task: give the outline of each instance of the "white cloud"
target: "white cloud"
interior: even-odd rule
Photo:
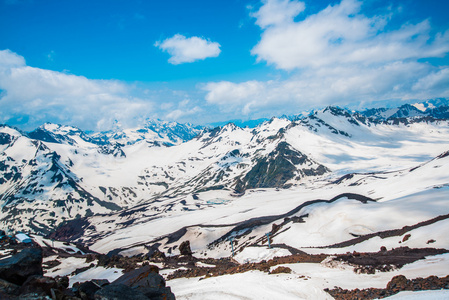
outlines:
[[[202,60],[209,57],[217,57],[221,52],[219,43],[210,41],[199,37],[195,37],[186,38],[185,36],[178,34],[161,42],[159,41],[154,45],[164,51],[168,52],[171,56],[169,60],[170,63],[177,65],[177,64],[193,62],[198,60]]]
[[[261,27],[261,28],[265,28],[271,25],[275,25],[279,26],[292,21],[295,16],[296,16],[305,9],[305,3],[297,1],[281,0],[263,0],[264,5],[256,12],[251,14],[251,16],[257,19],[255,23]]]
[[[8,49],[4,50],[0,50],[0,68],[15,67],[24,66],[26,65],[25,60],[23,57],[13,52]]]
[[[419,79],[412,87],[412,91],[416,93],[431,93],[431,97],[435,98],[442,97],[448,97],[449,93],[449,68],[441,68],[440,70],[431,73],[424,77]]]
[[[180,122],[185,122],[183,121],[189,122],[188,119],[192,117],[198,120],[199,119],[194,117],[196,116],[204,110],[200,106],[196,105],[189,99],[185,99],[180,101],[176,104],[171,102],[171,105],[164,105],[166,111],[163,115],[165,119],[172,120]]]
[[[261,81],[252,81],[236,83],[226,81],[207,83],[202,89],[207,92],[205,99],[210,103],[218,105],[223,112],[235,111],[236,114],[245,115],[251,114],[269,116],[283,114],[294,114],[299,111],[328,105],[343,105],[361,102],[372,102],[382,100],[395,100],[426,99],[438,97],[449,97],[449,68],[443,68],[436,72],[432,66],[415,62],[396,62],[369,68],[355,65],[314,69],[304,73],[298,73],[285,80]]]
[[[299,21],[294,20],[295,15],[304,11],[304,3],[293,0],[265,0],[257,12],[251,14],[263,31],[259,43],[251,50],[259,61],[265,61],[279,69],[290,71],[286,75],[287,79],[267,81],[250,81],[238,83],[224,81],[205,84],[202,89],[207,92],[205,99],[210,103],[218,105],[223,112],[237,110],[241,115],[254,114],[269,116],[278,113],[294,113],[300,110],[326,105],[338,105],[385,100],[427,99],[437,97],[449,97],[449,70],[447,66],[437,67],[420,60],[431,57],[444,57],[449,51],[449,31],[431,36],[431,23],[427,19],[417,24],[407,23],[400,27],[391,27],[389,23],[394,14],[367,17],[362,12],[362,2],[355,0],[343,0],[338,4],[329,6],[315,14],[305,16]]]
[[[217,83],[211,82],[205,85],[203,89],[209,92],[206,96],[206,100],[211,103],[218,104],[225,102],[232,104],[239,103],[243,100],[253,98],[260,96],[263,92],[265,85],[260,82],[256,81],[249,81],[242,83],[238,84],[226,81],[222,81]]]
[[[301,3],[296,1],[287,1],[273,0],[263,5],[257,13],[253,14],[256,18],[256,23],[265,29],[258,44],[252,50],[252,54],[256,55],[259,61],[265,61],[281,69],[291,70],[301,68],[360,63],[364,64],[385,63],[400,60],[428,57],[442,56],[449,51],[449,38],[447,34],[439,36],[434,42],[430,42],[430,26],[428,20],[415,25],[409,24],[395,30],[384,30],[389,16],[379,16],[370,18],[360,13],[362,2],[354,0],[344,0],[339,4],[328,7],[314,15],[310,15],[303,20],[298,22],[293,21],[291,14],[284,11],[284,22],[272,24],[266,28],[266,20],[271,12],[263,10],[273,2],[281,3],[285,6]],[[279,19],[278,12],[274,11],[272,17]]]
[[[181,119],[182,118],[188,116],[196,115],[198,113],[202,111],[202,110],[200,107],[196,106],[194,107],[189,109],[183,108],[185,109],[176,109],[172,111],[165,115],[165,118],[169,120],[183,121]]]
[[[92,80],[79,76],[27,66],[23,57],[8,50],[2,50],[0,54],[0,89],[4,91],[0,96],[0,123],[13,124],[19,120],[27,120],[26,124],[21,124],[29,129],[48,121],[79,126],[85,129],[109,129],[116,119],[125,125],[132,123],[151,112],[152,104],[148,101],[130,96],[130,87],[117,81],[109,80]]]

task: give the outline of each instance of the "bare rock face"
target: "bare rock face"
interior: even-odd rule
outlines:
[[[0,279],[0,299],[8,299],[8,297],[16,296],[19,295],[20,291],[20,287],[19,286],[9,282],[2,279]]]
[[[93,299],[95,294],[99,289],[100,291],[100,287],[91,281],[86,281],[86,282],[75,284],[74,285],[72,290],[76,293],[74,294],[78,296],[82,299]]]
[[[185,241],[181,243],[179,247],[180,253],[182,255],[192,256],[192,252],[190,247],[190,243],[189,241]]]
[[[113,282],[111,285],[124,285],[133,289],[143,294],[149,299],[161,299],[174,300],[175,297],[170,288],[166,287],[166,283],[163,277],[158,274],[158,268],[155,266],[148,265],[138,269],[134,270],[123,275]]]
[[[123,284],[112,284],[114,285],[109,285],[96,292],[94,298],[96,300],[110,300],[114,299],[127,300],[148,300],[149,298],[139,291]]]
[[[126,273],[114,281],[113,284],[122,284],[133,287],[165,287],[165,281],[162,276],[158,275],[158,266],[147,265],[146,266]]]
[[[387,290],[391,290],[396,293],[400,291],[406,290],[408,283],[409,283],[407,279],[404,275],[396,275],[398,276],[394,276],[388,284],[387,286]]]
[[[21,287],[21,293],[23,294],[35,292],[37,290],[42,290],[42,293],[49,294],[51,294],[51,288],[56,289],[58,285],[55,279],[50,277],[46,277],[38,275],[34,275],[29,277],[28,278]]]
[[[42,248],[26,248],[19,253],[9,258],[4,259],[0,261],[0,278],[14,284],[18,285],[22,285],[26,281],[28,277],[35,275],[43,275],[42,262]]]
[[[382,298],[396,294],[402,291],[438,290],[441,289],[449,289],[449,275],[441,278],[434,276],[430,276],[426,278],[407,279],[404,275],[397,275],[392,278],[385,289],[373,288],[363,289],[347,290],[337,287],[331,290],[329,289],[325,289],[331,296],[338,300],[367,299],[365,300]]]

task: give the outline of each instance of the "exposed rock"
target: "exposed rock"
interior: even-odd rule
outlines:
[[[97,256],[98,261],[97,264],[98,266],[102,266],[107,267],[110,262],[111,258],[104,254],[100,254],[98,255]],[[90,256],[89,258],[86,258],[86,263],[88,259],[89,260],[90,260]]]
[[[150,257],[150,259],[158,261],[162,261],[166,259],[166,255],[162,252],[160,250],[156,249],[157,250],[154,250]]]
[[[405,276],[401,275],[396,275],[398,276],[394,276],[387,285],[387,290],[390,290],[397,293],[398,292],[406,289],[407,285],[407,279]]]
[[[35,294],[45,296],[51,296],[52,292],[52,288],[54,290],[58,289],[58,285],[55,279],[50,277],[46,277],[38,275],[34,275],[27,278],[27,279],[24,283],[20,288],[20,293],[26,295]]]
[[[304,177],[322,175],[330,170],[326,168],[326,167],[313,161],[304,154],[298,151],[285,141],[281,141],[273,151],[266,156],[255,159],[255,164],[247,174],[236,183],[235,188],[236,192],[244,192],[245,189],[281,187],[286,188],[286,182],[296,177],[298,179]]]
[[[47,261],[43,263],[43,268],[46,269],[51,269],[61,264],[61,262],[55,259],[56,260]]]
[[[45,295],[38,295],[34,293],[30,293],[32,294],[22,294],[18,299],[23,300],[50,300],[51,298]],[[16,299],[18,298],[8,298],[11,299]]]
[[[203,263],[216,265],[213,267],[197,267],[186,269],[179,269],[167,276],[168,280],[185,277],[187,278],[203,276],[210,277],[247,272],[252,270],[256,270],[268,273],[271,267],[282,264],[301,263],[321,263],[328,255],[321,254],[315,255],[302,253],[281,257],[276,257],[268,261],[263,261],[256,263],[251,263],[239,264],[229,258],[201,260]]]
[[[281,227],[281,225],[278,225],[274,223],[272,225],[271,233],[273,234],[277,232]]]
[[[111,284],[97,291],[94,296],[94,300],[146,300],[150,299],[138,290],[132,288],[126,285],[122,284]]]
[[[21,292],[19,292],[20,287],[19,286],[2,279],[0,279],[0,299],[6,299],[6,295],[17,295]]]
[[[162,261],[166,259],[166,258],[165,254],[161,251],[159,249],[160,243],[156,243],[148,247],[147,247],[149,251],[148,251],[147,255],[146,255],[149,259],[157,261]]]
[[[58,286],[62,289],[67,289],[69,286],[69,277],[67,276],[57,276],[54,278],[58,284]]]
[[[361,289],[347,290],[337,287],[331,290],[329,289],[325,289],[331,296],[338,300],[367,299],[365,300],[381,298],[393,295],[401,291],[415,291],[426,290],[449,289],[449,275],[445,277],[441,278],[435,276],[431,276],[426,278],[407,279],[404,275],[397,275],[390,280],[385,289],[380,289],[372,288],[360,290]]]
[[[91,282],[92,282],[98,286],[101,287],[103,287],[110,284],[110,282],[106,279],[92,279]]]
[[[12,256],[12,257],[0,260],[0,279],[3,279],[7,281],[18,285],[22,285],[26,281],[29,276],[36,275],[43,275],[42,262],[42,248],[26,248],[17,254]]]
[[[85,281],[87,282],[80,283],[76,283],[74,284],[72,289],[78,297],[79,297],[84,300],[89,300],[94,299],[94,296],[97,291],[101,289],[101,287],[91,281]]]
[[[188,240],[183,242],[182,242],[179,247],[179,252],[180,250],[181,255],[185,255],[189,256],[193,254],[192,253],[190,246],[190,242]]]
[[[275,274],[286,273],[288,274],[292,272],[292,270],[288,267],[286,267],[280,266],[270,272],[271,274]]]
[[[114,285],[119,285],[123,284],[139,291],[146,296],[151,299],[175,299],[169,287],[167,287],[164,279],[161,275],[157,274],[159,269],[155,266],[148,265],[136,270],[126,273],[112,283]]]
[[[73,275],[71,276],[79,274],[88,270],[96,266],[93,263],[88,266],[80,268],[78,268],[70,274]]]
[[[145,260],[144,256],[140,256],[126,257],[117,254],[111,255],[97,254],[96,257],[98,260],[97,265],[102,266],[106,268],[110,267],[114,267],[124,269],[124,272],[128,272],[135,269],[139,267],[139,264]],[[86,257],[86,261],[91,261],[92,257]]]
[[[359,270],[361,266],[367,270],[371,269],[381,271],[390,271],[396,268],[400,268],[404,265],[425,258],[425,256],[447,253],[449,251],[445,249],[426,248],[416,249],[412,249],[408,247],[401,247],[385,251],[381,251],[374,253],[357,253],[341,254],[336,256],[335,260],[343,261],[356,266]],[[370,272],[361,272],[365,274]]]
[[[407,234],[403,237],[402,242],[403,242],[407,241],[411,236],[411,234]]]

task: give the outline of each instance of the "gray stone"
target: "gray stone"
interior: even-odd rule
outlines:
[[[18,285],[22,285],[26,281],[28,277],[35,275],[43,275],[42,262],[42,248],[26,248],[19,253],[9,258],[4,259],[0,260],[0,279],[3,279],[7,281]]]

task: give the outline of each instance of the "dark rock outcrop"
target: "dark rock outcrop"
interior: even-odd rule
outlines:
[[[2,279],[0,279],[0,299],[8,299],[8,295],[13,296],[19,295],[20,291],[19,292],[20,286],[14,284]]]
[[[334,289],[325,289],[331,296],[338,300],[367,299],[365,300],[382,298],[390,296],[402,291],[415,291],[428,290],[449,289],[449,276],[440,278],[435,276],[430,276],[426,278],[407,279],[404,275],[397,275],[392,278],[385,289],[379,289],[375,288],[347,290],[336,286]]]
[[[26,248],[19,253],[9,258],[4,259],[0,261],[0,278],[14,284],[21,285],[26,281],[28,277],[35,275],[43,275],[42,262],[42,248]]]
[[[139,291],[128,286],[123,284],[112,284],[114,285],[109,285],[100,290],[95,293],[94,298],[96,300],[148,300],[149,298]]]
[[[113,282],[111,285],[124,285],[137,290],[150,299],[175,299],[174,295],[171,291],[169,287],[166,287],[166,283],[163,277],[158,274],[158,267],[149,265],[126,273]]]
[[[179,249],[181,255],[185,255],[189,256],[192,255],[191,246],[190,248],[190,243],[189,241],[185,241],[180,244]]]
[[[286,182],[294,178],[299,179],[304,177],[322,175],[327,172],[329,172],[329,169],[322,165],[315,162],[304,154],[298,151],[286,142],[282,141],[277,145],[276,149],[264,157],[260,157],[255,160],[255,164],[251,170],[242,178],[236,181],[235,190],[240,193],[247,189],[260,188],[287,187]]]
[[[75,295],[79,296],[82,299],[94,299],[94,296],[97,291],[101,289],[101,287],[91,281],[85,281],[87,282],[78,283],[74,284],[73,288],[71,289],[74,291]]]
[[[54,290],[58,289],[58,284],[54,278],[37,275],[34,275],[27,278],[27,279],[20,288],[20,295],[35,294],[42,296],[51,295]]]

